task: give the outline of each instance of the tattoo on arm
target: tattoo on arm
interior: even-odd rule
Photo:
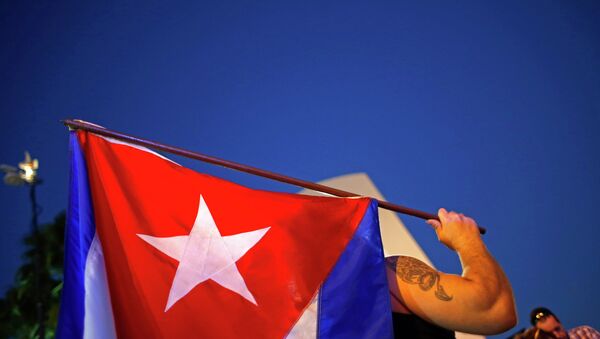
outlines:
[[[423,291],[427,291],[435,287],[434,293],[437,298],[443,301],[449,301],[453,299],[453,296],[449,296],[445,291],[443,287],[440,283],[440,277],[438,272],[422,262],[412,257],[400,256],[395,256],[386,258],[386,265],[391,269],[396,272],[397,277],[406,283],[418,285]]]

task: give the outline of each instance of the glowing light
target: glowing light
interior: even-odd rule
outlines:
[[[25,160],[18,165],[21,170],[19,173],[19,177],[29,184],[35,183],[37,179],[37,170],[39,166],[39,163],[37,159],[31,159],[30,155],[26,150],[25,155]]]

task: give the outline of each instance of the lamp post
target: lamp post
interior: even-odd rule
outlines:
[[[41,275],[41,242],[38,224],[38,218],[39,210],[36,199],[36,186],[42,182],[37,175],[37,170],[39,167],[39,163],[37,159],[32,159],[29,153],[26,151],[24,160],[18,164],[18,169],[12,166],[6,165],[0,165],[0,170],[5,171],[4,182],[8,185],[15,186],[28,185],[30,190],[30,199],[32,207],[32,221],[31,225],[33,233],[35,250],[34,261],[34,273],[35,305],[38,324],[38,338],[45,338],[44,305],[41,296],[41,285],[40,281]]]

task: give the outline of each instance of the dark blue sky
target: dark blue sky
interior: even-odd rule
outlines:
[[[484,239],[512,280],[519,311],[519,327],[527,326],[529,309],[542,304],[555,310],[567,327],[588,324],[600,329],[598,282],[600,274],[597,245],[600,231],[596,216],[600,202],[600,7],[595,1],[483,2],[479,1],[410,3],[336,2],[289,3],[215,2],[64,2],[48,4],[30,1],[5,1],[0,4],[0,163],[17,164],[25,148],[40,159],[43,184],[39,189],[39,201],[43,208],[42,221],[49,221],[67,205],[67,131],[58,121],[69,117],[87,120],[113,129],[313,181],[354,172],[366,172],[391,202],[429,211],[445,206],[473,216],[490,230]],[[0,187],[1,266],[0,289],[6,290],[20,262],[20,240],[29,228],[30,208],[26,188]],[[438,243],[432,231],[420,220],[402,216],[403,221],[439,269],[460,273],[456,256]],[[295,188],[208,165],[175,158],[190,167],[256,188],[291,191]]]

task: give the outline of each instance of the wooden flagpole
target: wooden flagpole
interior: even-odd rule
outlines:
[[[294,178],[276,173],[253,167],[199,153],[145,139],[140,138],[107,129],[81,120],[66,119],[62,121],[67,127],[74,129],[79,129],[146,147],[221,166],[259,176],[320,192],[340,197],[356,197],[361,195],[350,192],[333,188],[331,187]],[[439,220],[437,215],[406,207],[377,199],[371,198],[377,200],[379,207],[393,211],[427,220],[432,219]],[[486,234],[486,228],[479,227],[480,234]]]

